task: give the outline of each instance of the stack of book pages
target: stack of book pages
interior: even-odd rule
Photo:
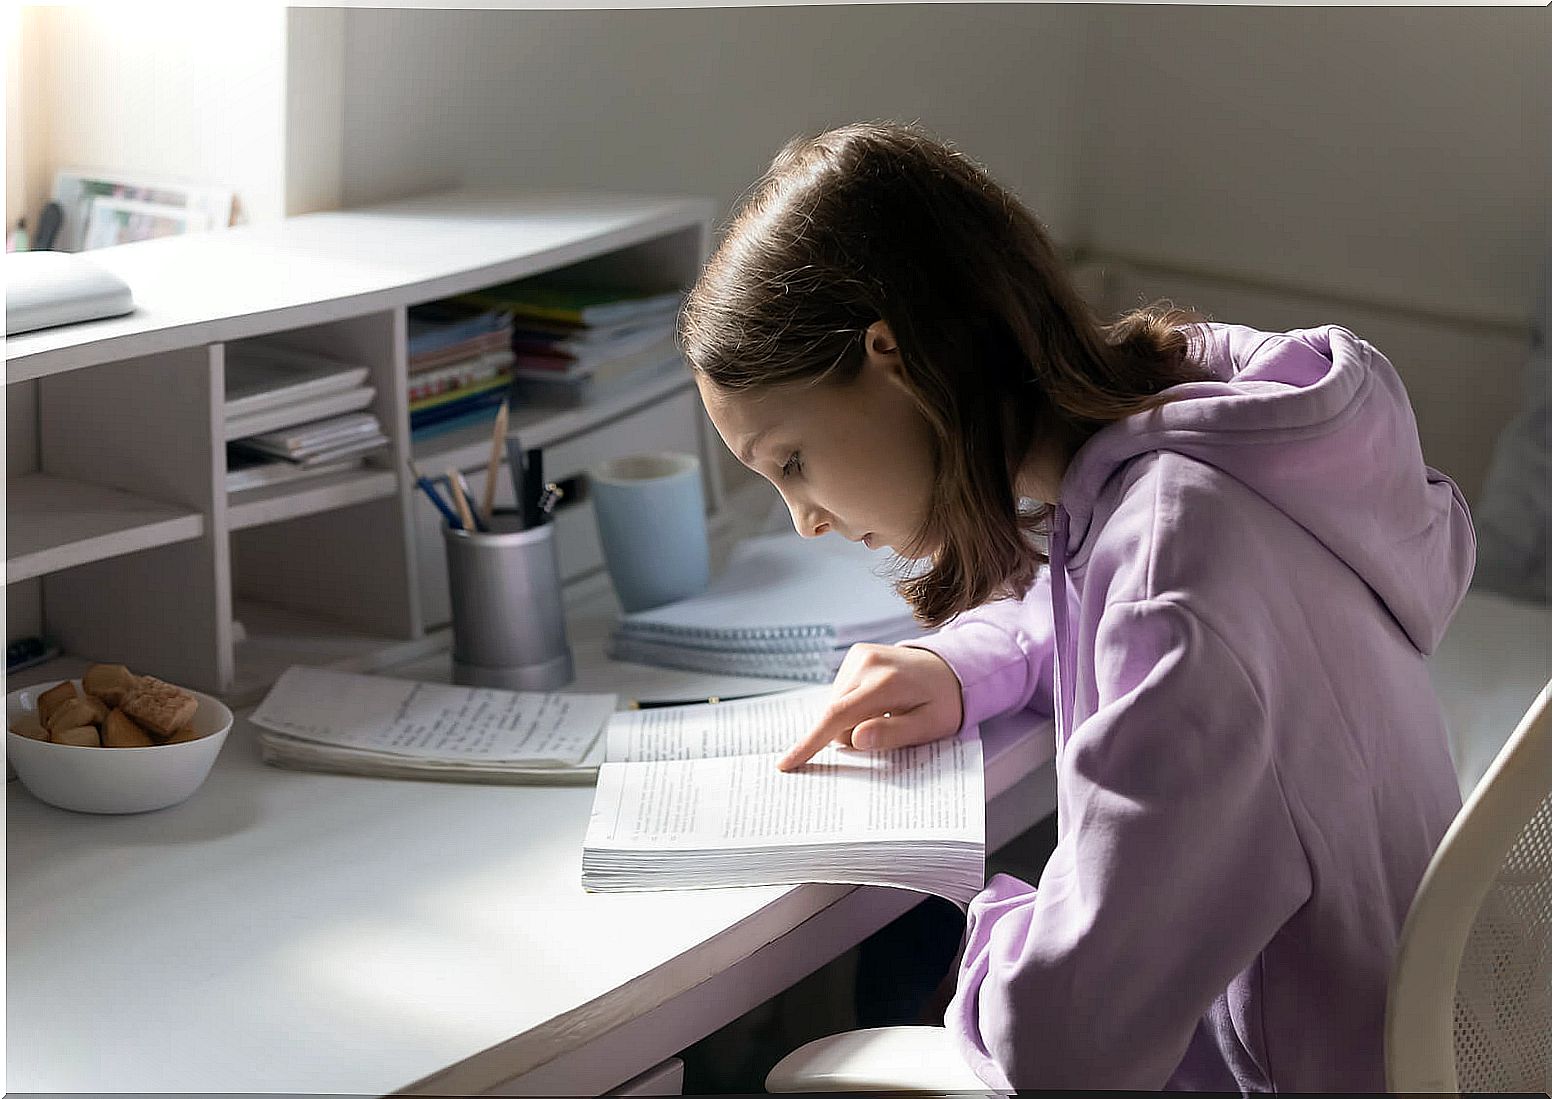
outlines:
[[[677,369],[683,364],[674,337],[676,313],[683,296],[677,291],[648,293],[633,288],[573,286],[543,278],[517,281],[459,296],[450,300],[471,309],[491,309],[510,320],[514,404],[572,407],[614,394],[645,379]]]
[[[232,492],[331,473],[361,465],[365,454],[386,446],[389,441],[375,415],[365,410],[374,399],[375,388],[365,383],[369,368],[252,340],[232,342],[226,346],[225,373],[224,434],[227,442],[227,489]]]
[[[836,536],[809,540],[785,533],[748,538],[734,549],[725,568],[700,595],[658,608],[622,615],[611,636],[607,651],[616,660],[711,672],[822,682],[830,682],[850,646],[860,642],[891,643],[922,634],[908,602],[898,594],[886,568],[889,556]]]
[[[604,753],[602,731],[618,700],[615,694],[524,692],[457,686],[294,666],[282,675],[249,719],[262,730],[259,739],[263,761],[274,766],[380,777],[492,783],[585,784],[594,782]]]
[[[775,762],[816,724],[829,699],[829,688],[808,689],[755,699],[617,714],[609,720],[606,749],[582,854],[582,885],[590,892],[836,882],[900,887],[940,895],[964,907],[982,887],[985,874],[985,799],[982,749],[977,730],[910,748],[873,753],[828,746],[800,769],[781,773]]]
[[[512,321],[496,311],[450,299],[410,307],[408,314],[408,398],[412,436],[421,438],[491,419],[508,392],[514,356],[511,347]]]

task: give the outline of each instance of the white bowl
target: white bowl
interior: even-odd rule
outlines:
[[[38,799],[64,809],[94,813],[136,813],[164,808],[185,801],[204,782],[232,726],[233,714],[222,702],[201,693],[189,690],[199,704],[191,723],[201,735],[195,740],[144,747],[86,747],[35,740],[10,731],[9,724],[23,714],[36,713],[38,696],[64,681],[55,681],[12,691],[6,698],[7,755],[20,780]],[[80,691],[81,680],[72,680]]]

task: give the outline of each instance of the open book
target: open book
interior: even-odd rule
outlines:
[[[610,718],[593,810],[584,842],[582,881],[585,890],[604,891],[834,882],[896,886],[939,895],[965,906],[984,884],[984,765],[977,732],[910,748],[874,753],[827,746],[805,767],[784,774],[775,763],[818,720],[830,696],[829,686],[731,702],[620,713]]]

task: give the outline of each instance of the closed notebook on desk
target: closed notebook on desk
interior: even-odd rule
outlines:
[[[888,556],[836,536],[809,540],[790,533],[749,538],[736,547],[723,571],[702,594],[667,606],[622,616],[616,637],[723,651],[779,653],[820,652],[864,641],[896,640],[919,632],[909,603],[895,591]]]

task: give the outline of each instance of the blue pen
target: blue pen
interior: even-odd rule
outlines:
[[[421,474],[412,459],[408,464],[417,485],[425,494],[443,515],[451,528],[458,530],[463,530],[461,521],[450,505],[445,501],[437,491],[433,482],[428,478]]]

